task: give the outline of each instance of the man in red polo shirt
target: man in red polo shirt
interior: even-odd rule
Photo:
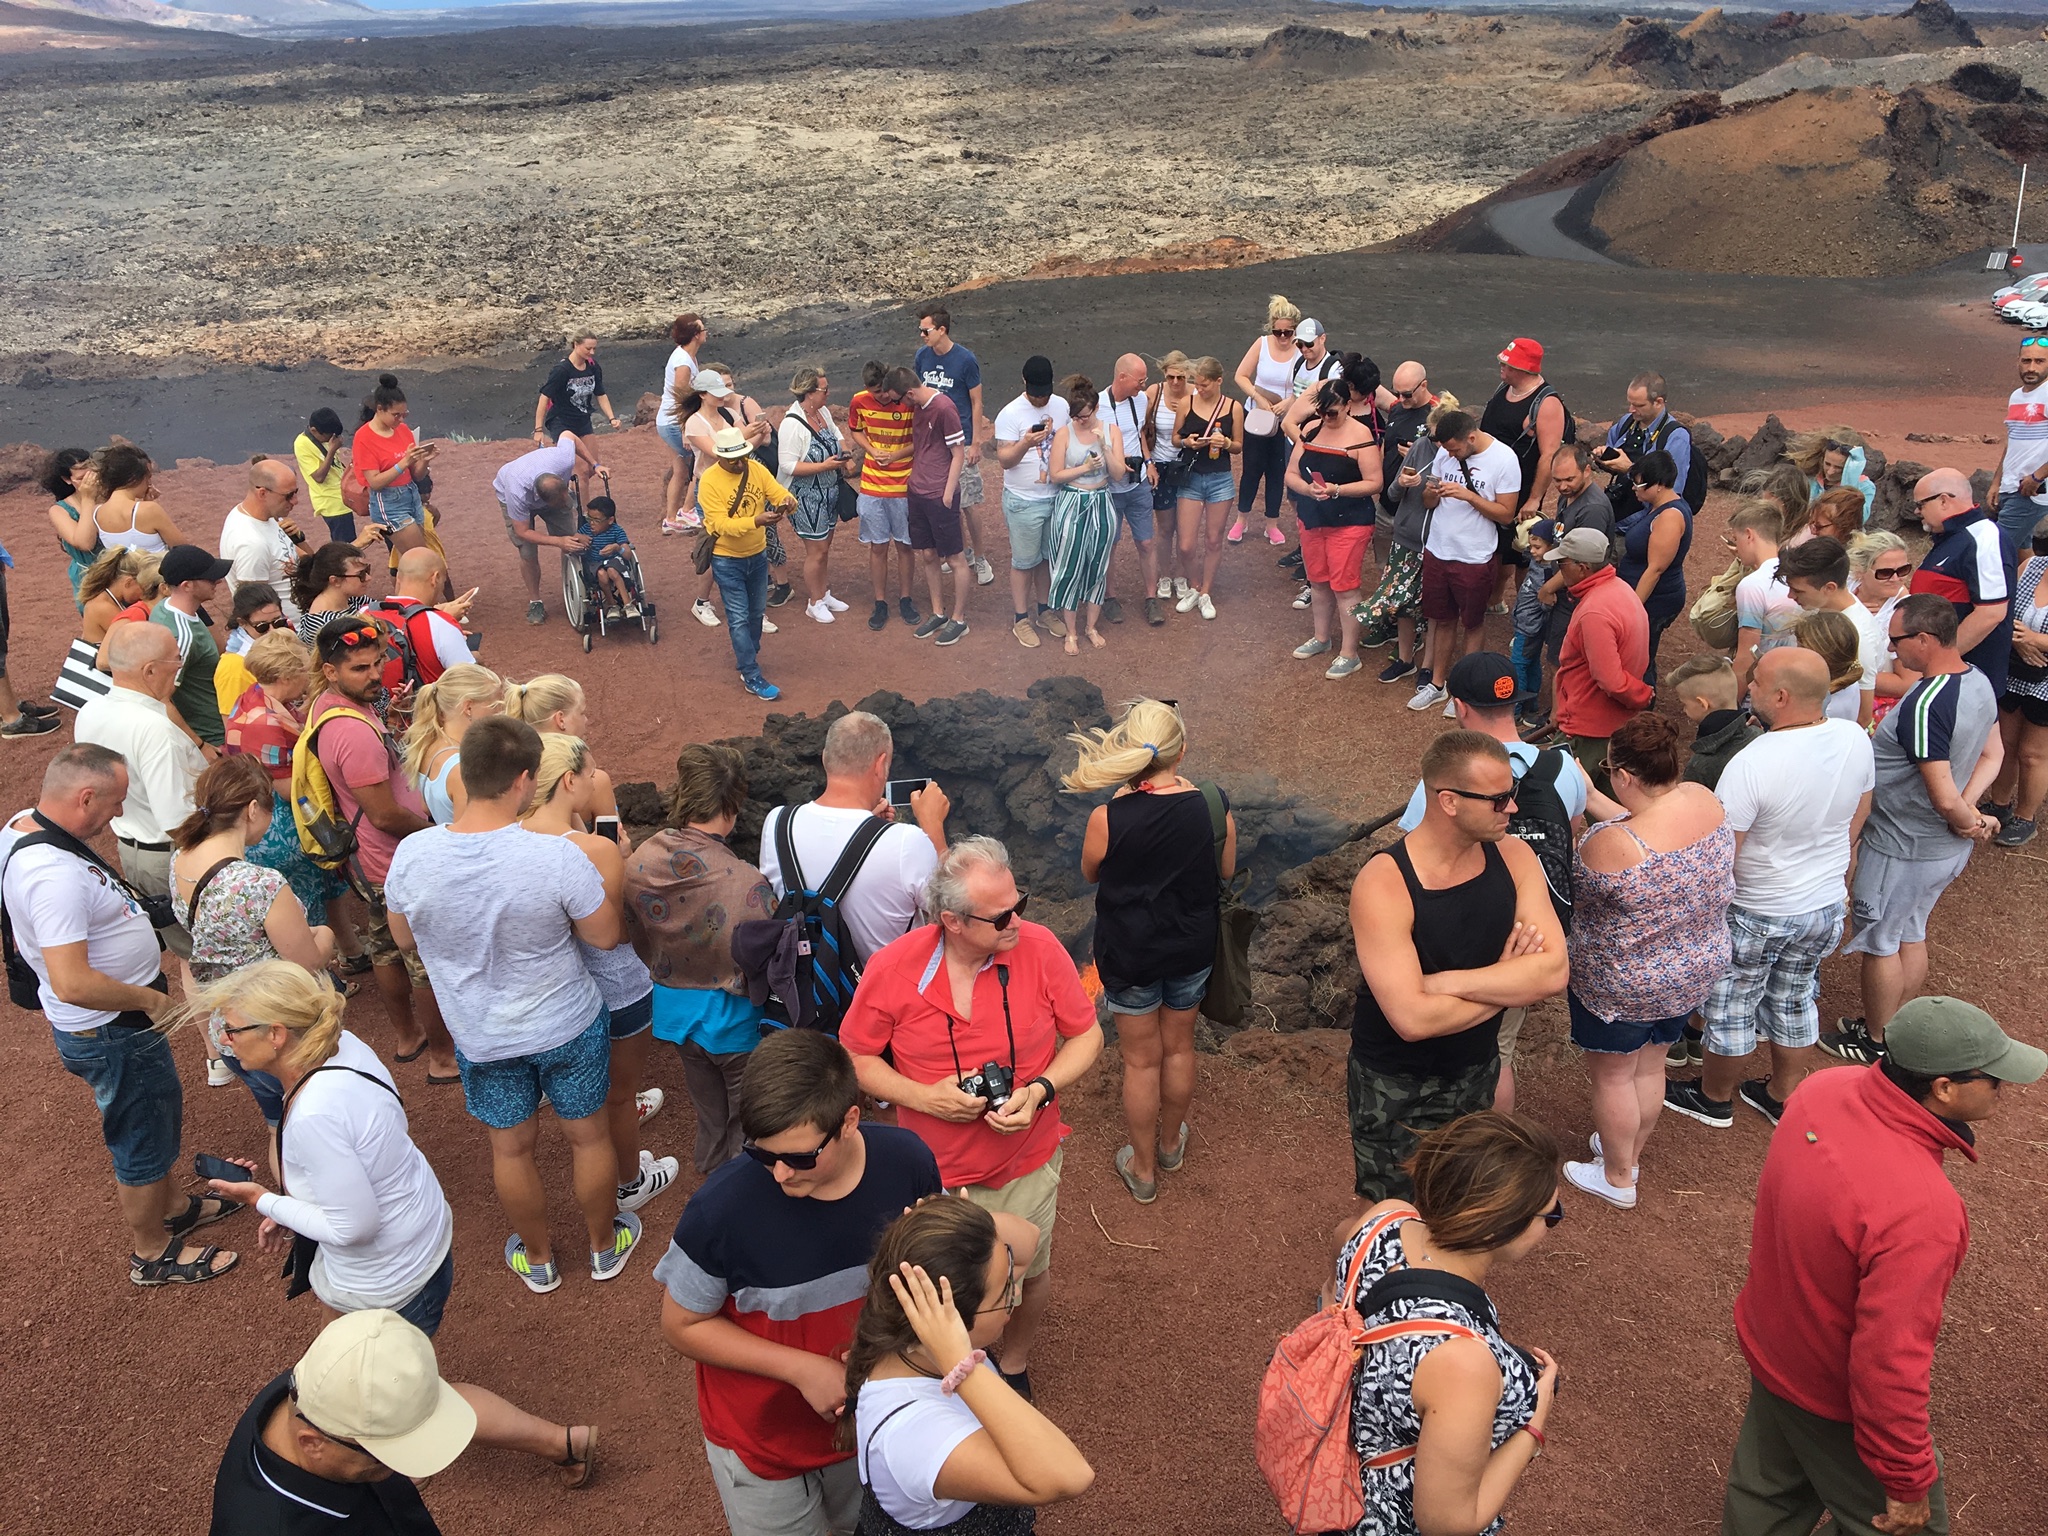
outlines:
[[[1104,1036],[1071,957],[1048,928],[1021,919],[1027,896],[1017,888],[1004,845],[988,837],[970,837],[951,844],[929,881],[926,905],[937,921],[890,943],[870,959],[840,1031],[864,1092],[897,1105],[899,1125],[916,1132],[933,1149],[944,1183],[993,1212],[1010,1212],[1034,1224],[1041,1239],[1025,1270],[1023,1295],[998,1344],[1001,1371],[1012,1388],[1029,1397],[1028,1354],[1050,1300],[1050,1263],[1065,1124],[1051,1107],[1058,1094],[1095,1065]]]

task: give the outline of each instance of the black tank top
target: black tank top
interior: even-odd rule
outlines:
[[[1301,434],[1300,478],[1309,480],[1312,472],[1320,473],[1326,483],[1334,487],[1354,484],[1365,477],[1354,456],[1360,446],[1323,448],[1315,441],[1321,426],[1320,422]],[[1374,499],[1370,497],[1338,497],[1324,502],[1296,494],[1294,501],[1300,525],[1316,529],[1365,526],[1374,522]]]
[[[1176,430],[1176,438],[1201,435],[1218,430],[1227,435],[1230,422],[1230,403],[1226,398],[1215,409],[1213,425],[1209,413],[1194,409],[1192,396],[1189,410],[1181,418]],[[1229,468],[1231,455],[1227,448],[1208,447],[1197,451],[1194,472],[1205,473]]]
[[[1197,790],[1169,793],[1141,792],[1118,796],[1107,803],[1108,837],[1096,895],[1095,957],[1104,986],[1114,988],[1147,985],[1194,974],[1213,965],[1217,937],[1218,883],[1211,822],[1205,797]]]
[[[1483,844],[1484,868],[1474,879],[1440,890],[1425,889],[1416,876],[1403,839],[1387,851],[1401,873],[1414,909],[1413,939],[1423,974],[1482,968],[1498,962],[1515,920],[1517,897],[1515,882],[1496,844]],[[1386,1075],[1405,1077],[1457,1076],[1489,1061],[1498,1051],[1499,1013],[1459,1033],[1417,1041],[1405,1040],[1394,1031],[1369,988],[1361,984],[1354,1014],[1352,1052],[1367,1066]]]
[[[1504,381],[1485,405],[1480,421],[1480,429],[1504,444],[1516,455],[1521,471],[1524,497],[1533,484],[1539,450],[1532,418],[1534,411],[1548,395],[1544,384],[1518,402],[1509,400]],[[1568,442],[1572,435],[1568,430],[1565,438]]]

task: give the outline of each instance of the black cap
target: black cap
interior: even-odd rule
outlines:
[[[1482,651],[1467,655],[1453,665],[1447,679],[1447,691],[1452,698],[1481,708],[1502,708],[1531,699],[1535,695],[1519,690],[1510,660],[1499,652]]]
[[[179,545],[167,550],[160,563],[159,577],[166,586],[174,586],[191,581],[200,580],[217,582],[226,578],[232,568],[232,562],[217,558],[199,546]]]
[[[1023,382],[1028,392],[1034,394],[1045,394],[1050,392],[1054,381],[1054,368],[1050,360],[1043,355],[1033,355],[1024,362],[1022,372]]]

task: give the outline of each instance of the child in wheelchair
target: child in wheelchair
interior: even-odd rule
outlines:
[[[582,554],[583,574],[592,599],[605,610],[606,623],[639,619],[642,595],[638,588],[639,573],[635,551],[617,518],[615,503],[608,495],[591,498],[580,530],[591,541]]]

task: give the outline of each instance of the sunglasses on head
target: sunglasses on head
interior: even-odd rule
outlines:
[[[329,625],[319,635],[319,649],[323,656],[337,655],[344,651],[352,651],[366,645],[381,645],[379,634],[374,625],[366,625],[338,631],[333,625]]]
[[[2020,348],[2037,347],[2048,348],[2048,337],[2037,337],[2024,337],[2020,343]]]
[[[1000,1301],[995,1306],[981,1308],[974,1315],[979,1316],[999,1312],[1012,1312],[1021,1303],[1021,1296],[1016,1294],[1016,1250],[1006,1241],[1003,1245],[1006,1256],[1006,1274]]]
[[[779,1153],[768,1150],[751,1141],[743,1141],[741,1150],[748,1157],[762,1166],[771,1169],[779,1162],[796,1171],[814,1171],[821,1154],[837,1139],[839,1133],[836,1128],[818,1147],[808,1152],[792,1153]]]
[[[989,923],[992,928],[999,932],[1007,929],[1013,921],[1022,917],[1028,903],[1029,897],[1027,892],[1020,892],[1018,901],[1010,908],[993,916],[984,916],[974,913],[959,914],[966,920]]]

